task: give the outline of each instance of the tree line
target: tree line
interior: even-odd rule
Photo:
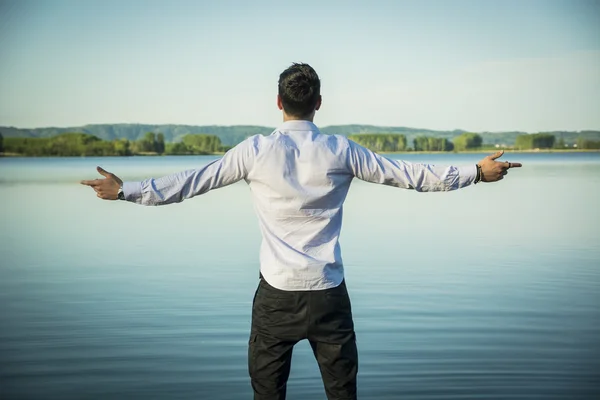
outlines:
[[[94,124],[75,127],[52,127],[27,129],[4,126],[0,125],[0,133],[5,137],[52,137],[63,133],[72,132],[87,133],[108,141],[118,138],[136,141],[141,138],[148,132],[162,133],[166,143],[175,142],[180,142],[183,136],[190,133],[199,133],[218,136],[223,144],[232,146],[251,136],[258,134],[268,135],[276,128],[272,127],[240,125],[232,126],[198,125],[152,124],[139,124]],[[404,127],[365,125],[356,125],[347,125],[323,126],[319,129],[326,134],[335,134],[345,136],[367,133],[404,134],[407,139],[407,149],[413,146],[413,140],[418,136],[446,138],[451,141],[455,137],[466,132],[473,132],[458,129],[450,130],[436,130]],[[584,130],[582,131],[544,131],[556,136],[557,142],[562,138],[569,147],[577,143],[578,138],[594,141],[600,141],[600,130]],[[527,132],[514,131],[504,132],[478,132],[486,145],[514,146],[516,136]]]
[[[348,136],[348,139],[355,141],[357,143],[374,151],[393,152],[406,150],[407,140],[405,135],[399,134],[357,134]]]
[[[544,133],[539,133],[537,134],[521,135],[517,136],[514,148],[519,150],[528,149],[563,149],[566,147],[564,139],[561,137],[557,141],[555,135]],[[593,149],[600,149],[600,141],[586,139],[580,136],[572,148],[582,149],[586,150]]]
[[[25,156],[121,156],[144,155],[200,155],[226,152],[230,147],[224,146],[217,135],[189,134],[182,137],[181,142],[167,143],[162,133],[147,132],[138,140],[117,139],[110,141],[103,140],[93,135],[84,133],[65,133],[45,138],[32,138],[10,137],[4,138],[0,133],[0,153],[15,154]],[[412,147],[408,146],[405,134],[355,134],[347,137],[365,147],[378,152],[426,151],[438,151],[442,152],[488,150],[494,145],[484,145],[480,134],[466,132],[451,139],[421,135],[413,139]],[[547,149],[565,149],[565,143],[562,137],[557,140],[555,135],[547,133],[517,135],[514,146],[504,146],[520,150]],[[591,140],[580,137],[571,149],[600,149],[600,141]]]
[[[226,151],[229,147],[223,146],[219,138],[213,135],[189,134],[182,138],[182,142],[174,143],[165,143],[164,136],[160,133],[147,132],[141,139],[134,141],[119,139],[108,141],[102,140],[95,136],[83,133],[65,133],[47,138],[3,138],[0,134],[0,152],[28,156],[121,156],[144,155],[200,155],[220,153]]]
[[[455,151],[466,151],[487,150],[495,145],[486,145],[483,143],[482,136],[476,133],[466,132],[455,137],[451,140],[444,138],[433,137],[429,136],[418,136],[413,139],[413,147],[407,147],[407,140],[404,134],[362,134],[350,135],[348,138],[363,146],[375,151],[391,152],[400,151],[425,151],[429,152],[434,151],[444,152]],[[555,135],[547,133],[538,133],[536,134],[524,134],[516,136],[515,146],[502,146],[521,150],[552,149],[564,149],[567,147],[563,139],[556,140]],[[591,140],[580,137],[571,149],[600,149],[600,141]]]
[[[446,138],[442,138],[427,136],[418,136],[413,139],[413,147],[408,147],[406,135],[400,134],[357,134],[348,136],[348,139],[352,140],[361,145],[374,151],[388,152],[407,151],[461,151],[479,149],[482,145],[482,139],[480,135],[473,133],[464,133],[454,138],[453,142]]]

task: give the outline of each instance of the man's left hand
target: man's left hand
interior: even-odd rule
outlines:
[[[480,168],[481,178],[480,176],[482,182],[496,182],[503,179],[505,175],[507,175],[509,169],[522,167],[521,163],[502,162],[494,161],[504,154],[504,149],[494,154],[486,157],[477,164]]]

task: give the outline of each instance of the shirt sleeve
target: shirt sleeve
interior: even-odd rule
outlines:
[[[477,171],[475,165],[459,167],[451,166],[439,166],[427,164],[420,164],[397,160],[392,160],[378,154],[348,139],[349,145],[349,166],[354,176],[365,181],[409,189],[413,189],[420,192],[439,191],[447,191],[454,190],[468,186],[475,181]]]
[[[220,158],[199,169],[188,170],[156,179],[152,178],[137,182],[124,182],[123,189],[125,200],[143,205],[163,205],[180,202],[184,200],[207,192],[211,190],[229,185],[246,178],[252,158],[250,141],[247,139],[227,152]]]

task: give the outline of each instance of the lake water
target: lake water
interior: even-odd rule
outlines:
[[[122,202],[100,201],[92,190],[76,182],[96,177],[97,164],[129,181],[201,166],[215,157],[133,157],[135,158],[0,159],[0,399],[250,399],[252,394],[247,371],[247,351],[252,299],[257,284],[259,232],[247,186],[242,182],[172,206],[148,208]],[[600,399],[600,153],[581,154],[513,154],[504,158],[525,164],[498,184],[480,184],[456,192],[424,194],[355,181],[347,199],[341,241],[359,348],[359,398],[368,399]],[[307,341],[295,347],[287,399],[325,399],[319,372]],[[484,156],[477,154],[423,155],[390,156],[415,161],[460,165],[474,163]]]

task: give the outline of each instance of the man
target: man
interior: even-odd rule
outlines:
[[[320,81],[316,72],[308,64],[294,64],[280,74],[277,106],[283,113],[283,124],[269,136],[256,135],[247,139],[230,150],[221,158],[202,168],[183,172],[157,179],[123,183],[118,177],[98,167],[98,172],[106,178],[81,182],[95,189],[98,197],[108,200],[120,199],[144,205],[162,205],[177,202],[244,179],[250,186],[263,239],[260,252],[260,281],[253,301],[251,333],[249,343],[249,371],[255,399],[285,399],[293,347],[299,340],[308,339],[318,363],[328,399],[355,399],[358,361],[350,302],[344,280],[343,265],[338,241],[342,220],[342,206],[353,177],[371,182],[421,191],[446,191],[462,188],[479,181],[494,182],[502,179],[511,167],[521,167],[520,163],[496,162],[503,152],[486,157],[476,165],[460,167],[442,167],[391,160],[381,156],[341,136],[323,135],[313,123],[315,112],[321,107]]]

